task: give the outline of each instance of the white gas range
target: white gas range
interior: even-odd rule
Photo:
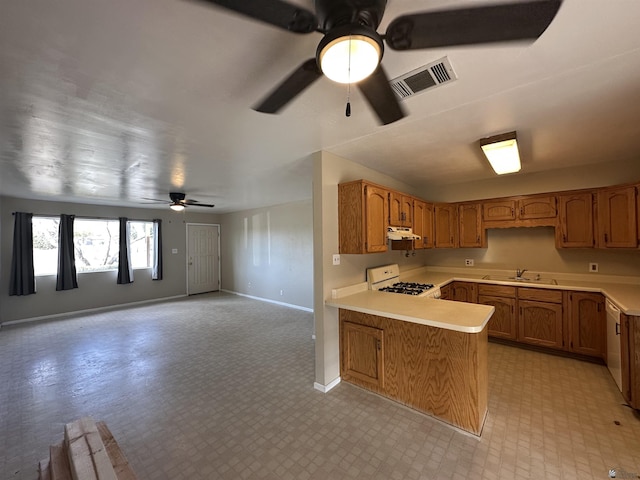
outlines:
[[[404,294],[421,297],[440,298],[441,294],[440,288],[428,283],[400,282],[399,277],[400,272],[398,264],[389,265],[367,269],[367,280],[370,290],[374,290],[387,292]]]

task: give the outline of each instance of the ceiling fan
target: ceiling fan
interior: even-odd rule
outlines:
[[[303,34],[318,32],[324,35],[317,48],[315,57],[305,61],[256,106],[255,110],[266,113],[276,113],[322,75],[341,83],[356,83],[383,125],[402,119],[405,114],[390,86],[387,76],[380,62],[384,51],[384,43],[393,50],[406,50],[536,39],[543,33],[556,15],[563,0],[540,0],[417,13],[400,16],[392,21],[383,35],[376,32],[383,16],[387,0],[315,0],[315,13],[283,0],[200,0],[291,32]],[[347,116],[350,116],[350,106],[347,102]]]
[[[205,207],[212,208],[216,205],[202,203],[194,199],[187,199],[185,193],[181,192],[170,192],[169,195],[170,201],[169,206],[172,210],[177,211],[181,211],[190,206]],[[167,201],[158,199],[146,198],[146,200],[150,200],[154,202],[167,203]]]

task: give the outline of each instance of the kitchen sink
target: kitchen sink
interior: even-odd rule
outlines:
[[[509,282],[528,283],[534,284],[553,285],[557,285],[557,281],[555,279],[547,278],[541,277],[543,278],[535,277],[531,278],[527,277],[505,276],[493,275],[487,275],[482,278],[488,280]]]

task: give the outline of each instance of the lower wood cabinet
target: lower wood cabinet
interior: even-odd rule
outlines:
[[[568,319],[567,323],[568,331],[566,336],[568,349],[573,352],[605,359],[606,355],[606,317],[604,296],[598,293],[580,292],[568,292]]]
[[[346,380],[356,379],[379,388],[384,388],[384,333],[382,329],[345,321],[341,325],[341,349],[342,377]]]
[[[451,284],[451,289],[450,300],[471,303],[477,303],[477,284],[472,282],[466,282],[456,281]]]
[[[516,303],[516,288],[511,286],[491,285],[480,284],[478,287],[478,296],[477,303],[494,306],[495,311],[488,323],[488,334],[493,337],[502,338],[510,340],[517,340]]]
[[[621,314],[621,333],[620,337],[621,345],[622,392],[624,398],[631,407],[635,409],[640,409],[640,317]]]
[[[519,310],[518,323],[518,341],[526,343],[559,349],[563,349],[562,328],[562,304],[556,304],[543,302],[524,300],[519,300],[518,305]]]

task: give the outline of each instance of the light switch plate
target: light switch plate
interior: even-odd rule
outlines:
[[[176,254],[178,253],[178,249],[177,248],[173,248],[172,250],[172,254]]]

